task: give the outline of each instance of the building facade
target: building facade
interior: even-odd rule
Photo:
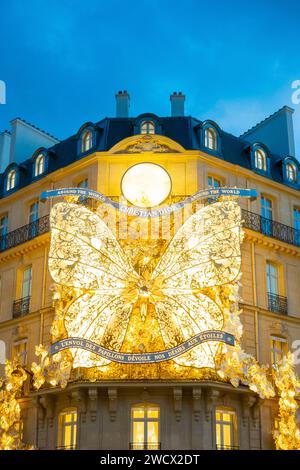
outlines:
[[[171,117],[161,117],[148,113],[133,118],[129,117],[129,96],[126,91],[116,94],[117,117],[83,124],[78,132],[66,140],[47,143],[48,136],[42,135],[41,142],[34,141],[35,148],[25,145],[22,159],[22,138],[16,143],[17,154],[10,148],[10,162],[0,176],[0,353],[2,365],[5,358],[19,357],[27,369],[35,360],[35,346],[39,344],[50,345],[54,311],[52,299],[53,283],[48,268],[50,236],[49,214],[54,201],[50,199],[43,203],[38,197],[45,190],[73,187],[88,187],[116,199],[121,196],[120,184],[124,173],[135,164],[145,162],[155,163],[166,169],[172,180],[172,191],[167,202],[176,201],[203,188],[224,186],[257,189],[258,197],[254,200],[240,199],[245,235],[242,247],[241,316],[243,327],[242,347],[245,351],[254,355],[260,363],[276,364],[288,350],[295,350],[300,336],[300,257],[300,167],[295,155],[291,108],[284,107],[239,137],[227,133],[211,120],[203,121],[184,115],[184,95],[177,93],[171,94]],[[38,392],[33,390],[28,379],[21,400],[23,423],[23,440],[41,449],[71,448],[86,449],[127,449],[131,448],[168,449],[274,449],[272,433],[277,426],[278,404],[277,399],[262,400],[246,386],[235,387],[212,377],[175,379],[161,373],[158,365],[149,370],[149,377],[140,376],[131,364],[125,377],[117,374],[99,379],[89,376],[83,379],[79,372],[65,389],[44,387]]]

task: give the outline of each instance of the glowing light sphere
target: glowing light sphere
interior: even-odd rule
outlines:
[[[139,163],[129,168],[124,175],[121,182],[121,187],[122,193],[127,200],[134,205],[141,207],[154,207],[160,204],[169,196],[171,189],[171,179],[168,173],[159,165],[152,163]]]

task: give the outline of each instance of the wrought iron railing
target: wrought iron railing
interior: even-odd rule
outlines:
[[[239,446],[234,446],[222,445],[218,445],[217,443],[216,448],[218,450],[239,450]]]
[[[30,309],[30,296],[26,297],[24,297],[13,302],[13,318],[17,318],[25,315],[29,313]]]
[[[34,238],[39,235],[46,233],[50,230],[49,215],[45,215],[47,216],[42,217],[35,221],[23,226],[0,237],[0,252],[16,246],[26,242]]]
[[[161,450],[161,443],[159,442],[153,443],[149,443],[145,442],[141,443],[130,442],[129,445],[129,449],[132,450]]]
[[[287,299],[286,297],[275,294],[269,292],[267,293],[268,299],[268,309],[269,311],[286,315],[288,314],[288,304]]]
[[[300,246],[300,230],[294,228],[281,223],[261,216],[261,215],[242,209],[242,217],[244,221],[244,227],[264,234],[271,237],[293,245]]]

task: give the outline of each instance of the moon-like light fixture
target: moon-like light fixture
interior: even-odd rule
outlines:
[[[154,207],[160,204],[169,196],[171,189],[171,179],[167,171],[157,164],[151,163],[139,163],[129,168],[124,175],[121,182],[121,188],[123,196],[132,204],[141,207]]]

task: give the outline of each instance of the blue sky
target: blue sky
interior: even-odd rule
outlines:
[[[153,112],[159,115],[170,115],[169,94],[177,89],[186,93],[186,113],[202,119],[214,119],[227,131],[238,135],[285,104],[295,108],[294,120],[298,158],[300,153],[300,105],[293,105],[291,83],[300,79],[300,4],[295,0],[254,0],[250,2],[217,0],[213,2],[198,0],[173,1],[163,0],[118,1],[88,0],[0,0],[0,78],[7,83],[7,105],[0,105],[0,130],[7,128],[11,119],[19,116],[62,139],[71,135],[87,120],[96,121],[115,114],[115,92],[122,88],[128,90],[131,96],[131,112],[133,116],[145,112]]]

